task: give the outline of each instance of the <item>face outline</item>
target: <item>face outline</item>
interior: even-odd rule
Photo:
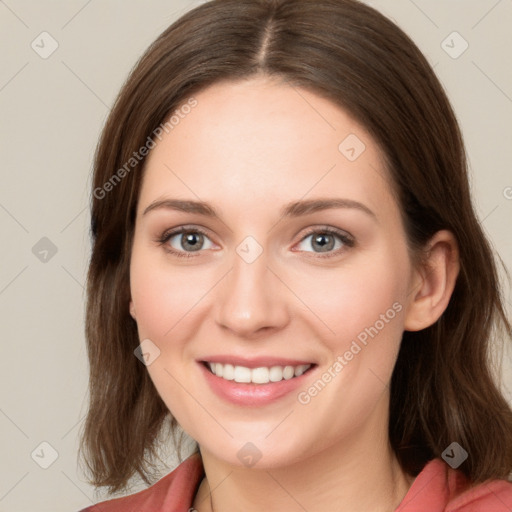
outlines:
[[[260,467],[282,466],[303,460],[333,446],[357,447],[371,439],[384,422],[387,430],[388,383],[392,373],[416,282],[399,210],[388,183],[380,150],[364,128],[333,103],[305,90],[260,78],[247,81],[217,83],[196,95],[197,107],[152,149],[145,164],[145,174],[139,198],[130,267],[131,313],[137,323],[140,340],[150,339],[161,354],[146,368],[160,395],[181,426],[206,451],[230,464],[241,466],[240,452],[250,441],[261,454]],[[271,403],[256,407],[237,406],[218,397],[208,386],[199,362],[221,353],[246,357],[269,356],[310,361],[316,365],[296,390]],[[173,256],[158,240],[164,233],[183,226],[205,230],[204,249],[187,258]],[[280,210],[293,201],[342,197],[364,204],[376,217],[356,208],[327,209],[296,217],[281,217]],[[168,198],[209,202],[219,213],[220,219],[156,207],[144,213],[150,205]],[[333,257],[322,257],[312,240],[328,226],[354,240],[353,247],[334,236]],[[250,264],[239,253],[249,235],[264,251]],[[326,385],[316,393],[307,390],[320,379]],[[179,234],[173,236],[172,247],[184,250]]]

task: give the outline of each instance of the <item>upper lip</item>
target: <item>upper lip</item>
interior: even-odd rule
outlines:
[[[226,364],[230,364],[234,366],[241,366],[250,368],[281,366],[315,365],[316,364],[310,361],[286,358],[272,357],[263,356],[250,358],[241,357],[230,355],[212,355],[200,359],[201,362],[206,362]]]

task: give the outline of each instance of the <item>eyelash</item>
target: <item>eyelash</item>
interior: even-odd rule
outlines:
[[[352,248],[355,244],[355,240],[340,230],[327,226],[312,228],[301,238],[300,243],[313,234],[325,234],[337,236],[347,248]],[[188,233],[198,233],[208,237],[208,233],[204,230],[198,227],[181,226],[182,227],[168,231],[166,231],[156,240],[159,245],[164,246],[173,237],[179,234]],[[195,256],[194,254],[183,251],[177,251],[167,246],[163,248],[169,253],[181,258],[191,258]],[[340,249],[339,250],[325,254],[315,253],[317,258],[327,258],[334,257],[339,255]]]

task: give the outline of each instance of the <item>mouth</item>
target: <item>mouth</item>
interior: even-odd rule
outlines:
[[[257,384],[261,385],[280,382],[284,380],[290,380],[301,376],[316,367],[316,363],[288,364],[277,365],[279,364],[254,366],[259,363],[247,363],[251,366],[246,366],[225,362],[201,361],[204,367],[212,374],[226,381],[231,381],[241,384]]]
[[[197,362],[206,383],[212,392],[223,401],[239,406],[250,407],[260,407],[269,405],[285,399],[311,378],[309,373],[316,372],[318,364],[304,360],[270,357],[245,358],[232,355],[218,355],[216,356],[208,356]]]

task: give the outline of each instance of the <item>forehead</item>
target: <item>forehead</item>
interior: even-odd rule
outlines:
[[[174,127],[162,136],[146,160],[140,208],[147,206],[147,202],[167,195],[221,202],[220,209],[238,201],[254,201],[251,211],[258,208],[258,200],[265,199],[265,208],[269,207],[269,201],[276,205],[302,198],[334,196],[363,201],[374,211],[383,206],[394,207],[381,152],[366,130],[337,105],[309,91],[270,78],[254,78],[249,80],[217,83],[193,96],[197,104],[193,109],[184,109]]]

